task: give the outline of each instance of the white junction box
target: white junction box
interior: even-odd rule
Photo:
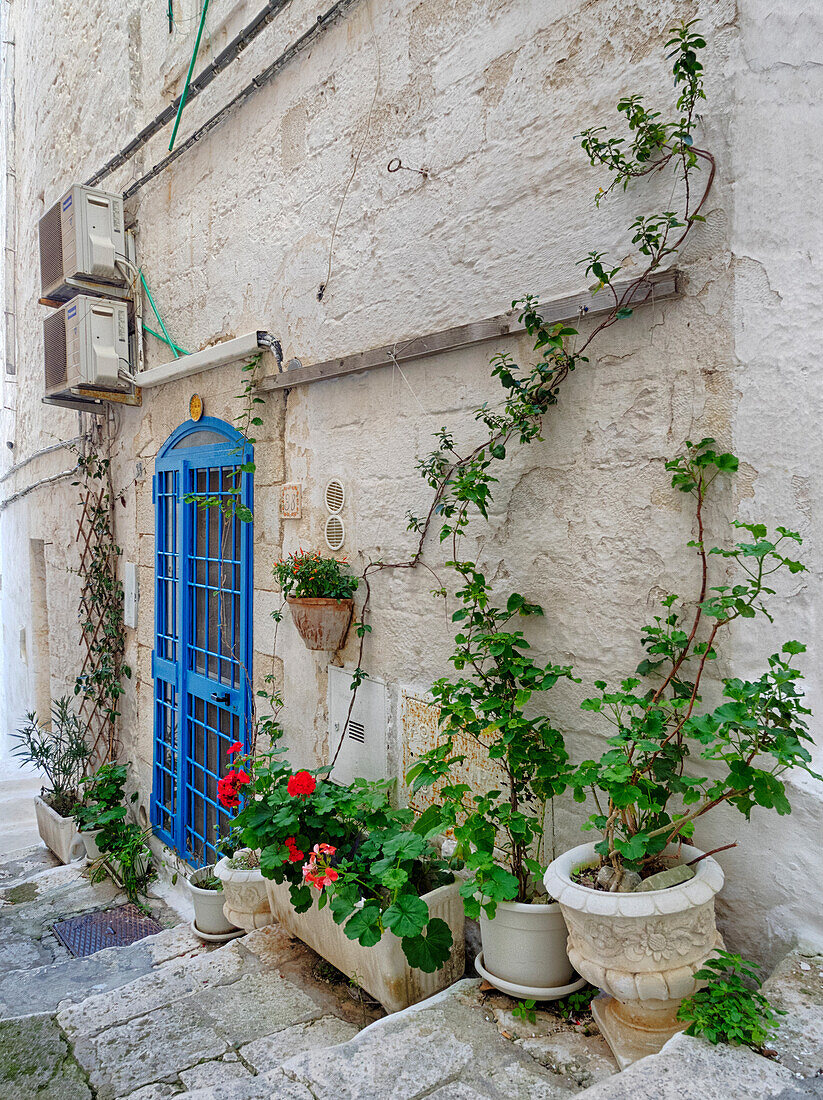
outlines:
[[[387,695],[385,683],[370,676],[360,684],[342,747],[330,779],[341,784],[351,783],[357,776],[369,780],[387,779]],[[343,732],[352,696],[352,673],[336,666],[328,666],[329,717],[329,760],[333,757]]]
[[[124,565],[123,581],[124,603],[124,625],[135,630],[138,624],[138,615],[139,593],[137,568],[136,563],[126,561]]]
[[[115,391],[125,391],[131,383],[120,375],[121,368],[130,370],[128,320],[127,304],[121,301],[78,295],[44,320],[45,396],[50,397],[82,386]]]
[[[94,283],[124,286],[125,280],[116,260],[127,257],[122,196],[81,185],[75,185],[41,217],[39,224],[39,238],[41,273],[41,297],[67,302],[80,288],[71,286],[67,281],[73,279]]]

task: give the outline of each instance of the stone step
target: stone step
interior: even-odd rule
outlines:
[[[763,986],[763,991],[774,1007],[786,1012],[770,1045],[777,1050],[779,1062],[790,1070],[806,1077],[823,1077],[823,952],[816,952],[814,948],[799,948],[787,954]],[[818,1086],[823,1095],[823,1082]]]
[[[18,885],[48,870],[53,870],[62,866],[56,856],[37,837],[37,843],[30,843],[4,854],[0,860],[0,890]]]
[[[583,1084],[614,1074],[617,1068],[600,1035],[585,1035],[557,1020],[555,1031],[543,1024],[521,1028],[509,1010],[493,1006],[510,1002],[496,994],[487,998],[478,979],[465,979],[427,1001],[374,1023],[348,1042],[331,1050],[313,1050],[291,1058],[282,1065],[284,1077],[304,1090],[293,1095],[320,1100],[371,1100],[378,1097],[405,1100],[425,1097],[434,1100],[565,1100],[581,1091]]]
[[[174,959],[115,991],[97,993],[76,1004],[63,1003],[56,1018],[98,1100],[158,1100],[172,1096],[194,1096],[218,1100],[305,1096],[282,1073],[280,1065],[299,1051],[328,1048],[350,1039],[357,1031],[354,1002],[342,1003],[310,974],[310,951],[273,926],[253,933],[204,955]]]
[[[117,990],[173,960],[190,957],[206,949],[186,925],[168,929],[127,946],[107,948],[88,956],[76,958],[60,947],[60,955],[54,959],[55,945],[47,938],[8,937],[0,945],[0,1019],[14,1019],[34,1013],[54,1013],[59,1006],[79,1002],[107,990]]]

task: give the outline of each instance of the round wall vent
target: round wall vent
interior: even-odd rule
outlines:
[[[325,540],[329,549],[333,551],[337,551],[341,549],[345,541],[345,526],[340,516],[336,514],[332,514],[328,518],[325,525]]]
[[[328,483],[325,490],[325,501],[327,509],[332,515],[336,515],[342,510],[345,500],[345,491],[342,483],[338,478],[333,478]]]

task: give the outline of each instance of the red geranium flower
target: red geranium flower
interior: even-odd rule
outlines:
[[[287,790],[289,795],[293,797],[300,796],[306,797],[312,793],[315,789],[317,784],[315,778],[307,771],[303,770],[296,773],[290,777],[287,783]]]
[[[285,843],[289,851],[289,862],[300,862],[304,857],[304,852],[297,848],[295,838],[293,837],[287,837]]]
[[[241,741],[235,741],[227,750],[227,756],[237,752],[241,752],[243,748]]]
[[[242,770],[230,769],[225,776],[218,780],[217,787],[218,799],[224,807],[232,809],[238,808],[240,804],[239,792],[241,787],[251,782],[251,778]]]

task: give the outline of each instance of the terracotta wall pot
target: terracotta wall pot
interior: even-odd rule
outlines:
[[[399,1011],[440,991],[462,978],[465,964],[464,911],[458,883],[447,885],[423,895],[432,917],[438,917],[448,924],[452,932],[453,944],[451,957],[440,970],[430,974],[410,967],[403,953],[400,939],[387,931],[375,947],[364,947],[346,936],[343,928],[334,923],[328,905],[320,911],[315,900],[310,910],[301,914],[296,913],[291,904],[288,883],[277,884],[267,878],[266,883],[271,909],[277,922],[371,994],[390,1012]]]
[[[46,846],[59,858],[64,865],[85,857],[85,845],[73,819],[61,817],[41,796],[35,796],[34,800],[36,817],[39,833]]]
[[[234,869],[229,866],[229,860],[224,857],[215,865],[214,873],[223,883],[223,911],[226,918],[235,926],[242,928],[247,932],[272,924],[274,919],[269,903],[265,880],[259,868],[249,869]]]
[[[223,907],[225,898],[222,890],[206,890],[198,888],[197,882],[212,876],[214,872],[214,865],[208,865],[193,872],[189,878],[188,883],[195,911],[194,923],[197,930],[207,935],[216,936],[224,935],[236,931],[236,926],[229,921],[224,914]]]
[[[504,901],[497,904],[495,917],[491,920],[481,911],[480,922],[484,969],[503,982],[524,988],[524,996],[531,996],[533,988],[550,989],[564,987],[573,980],[573,969],[566,952],[567,929],[560,906],[556,904],[532,904]]]
[[[569,930],[568,952],[573,968],[612,998],[594,1004],[595,1018],[623,1068],[640,1057],[657,1052],[668,1038],[686,1026],[675,1020],[680,1001],[699,987],[693,975],[723,942],[715,925],[714,899],[725,881],[722,869],[711,856],[700,861],[693,879],[665,890],[636,893],[608,893],[572,883],[571,873],[598,860],[593,844],[581,844],[549,864],[544,880],[548,892],[559,902]],[[685,863],[703,854],[699,849],[683,844],[679,851]]]
[[[345,639],[352,616],[353,606],[353,599],[313,598],[298,598],[289,596],[287,599],[295,626],[309,649],[333,651],[341,647]]]

